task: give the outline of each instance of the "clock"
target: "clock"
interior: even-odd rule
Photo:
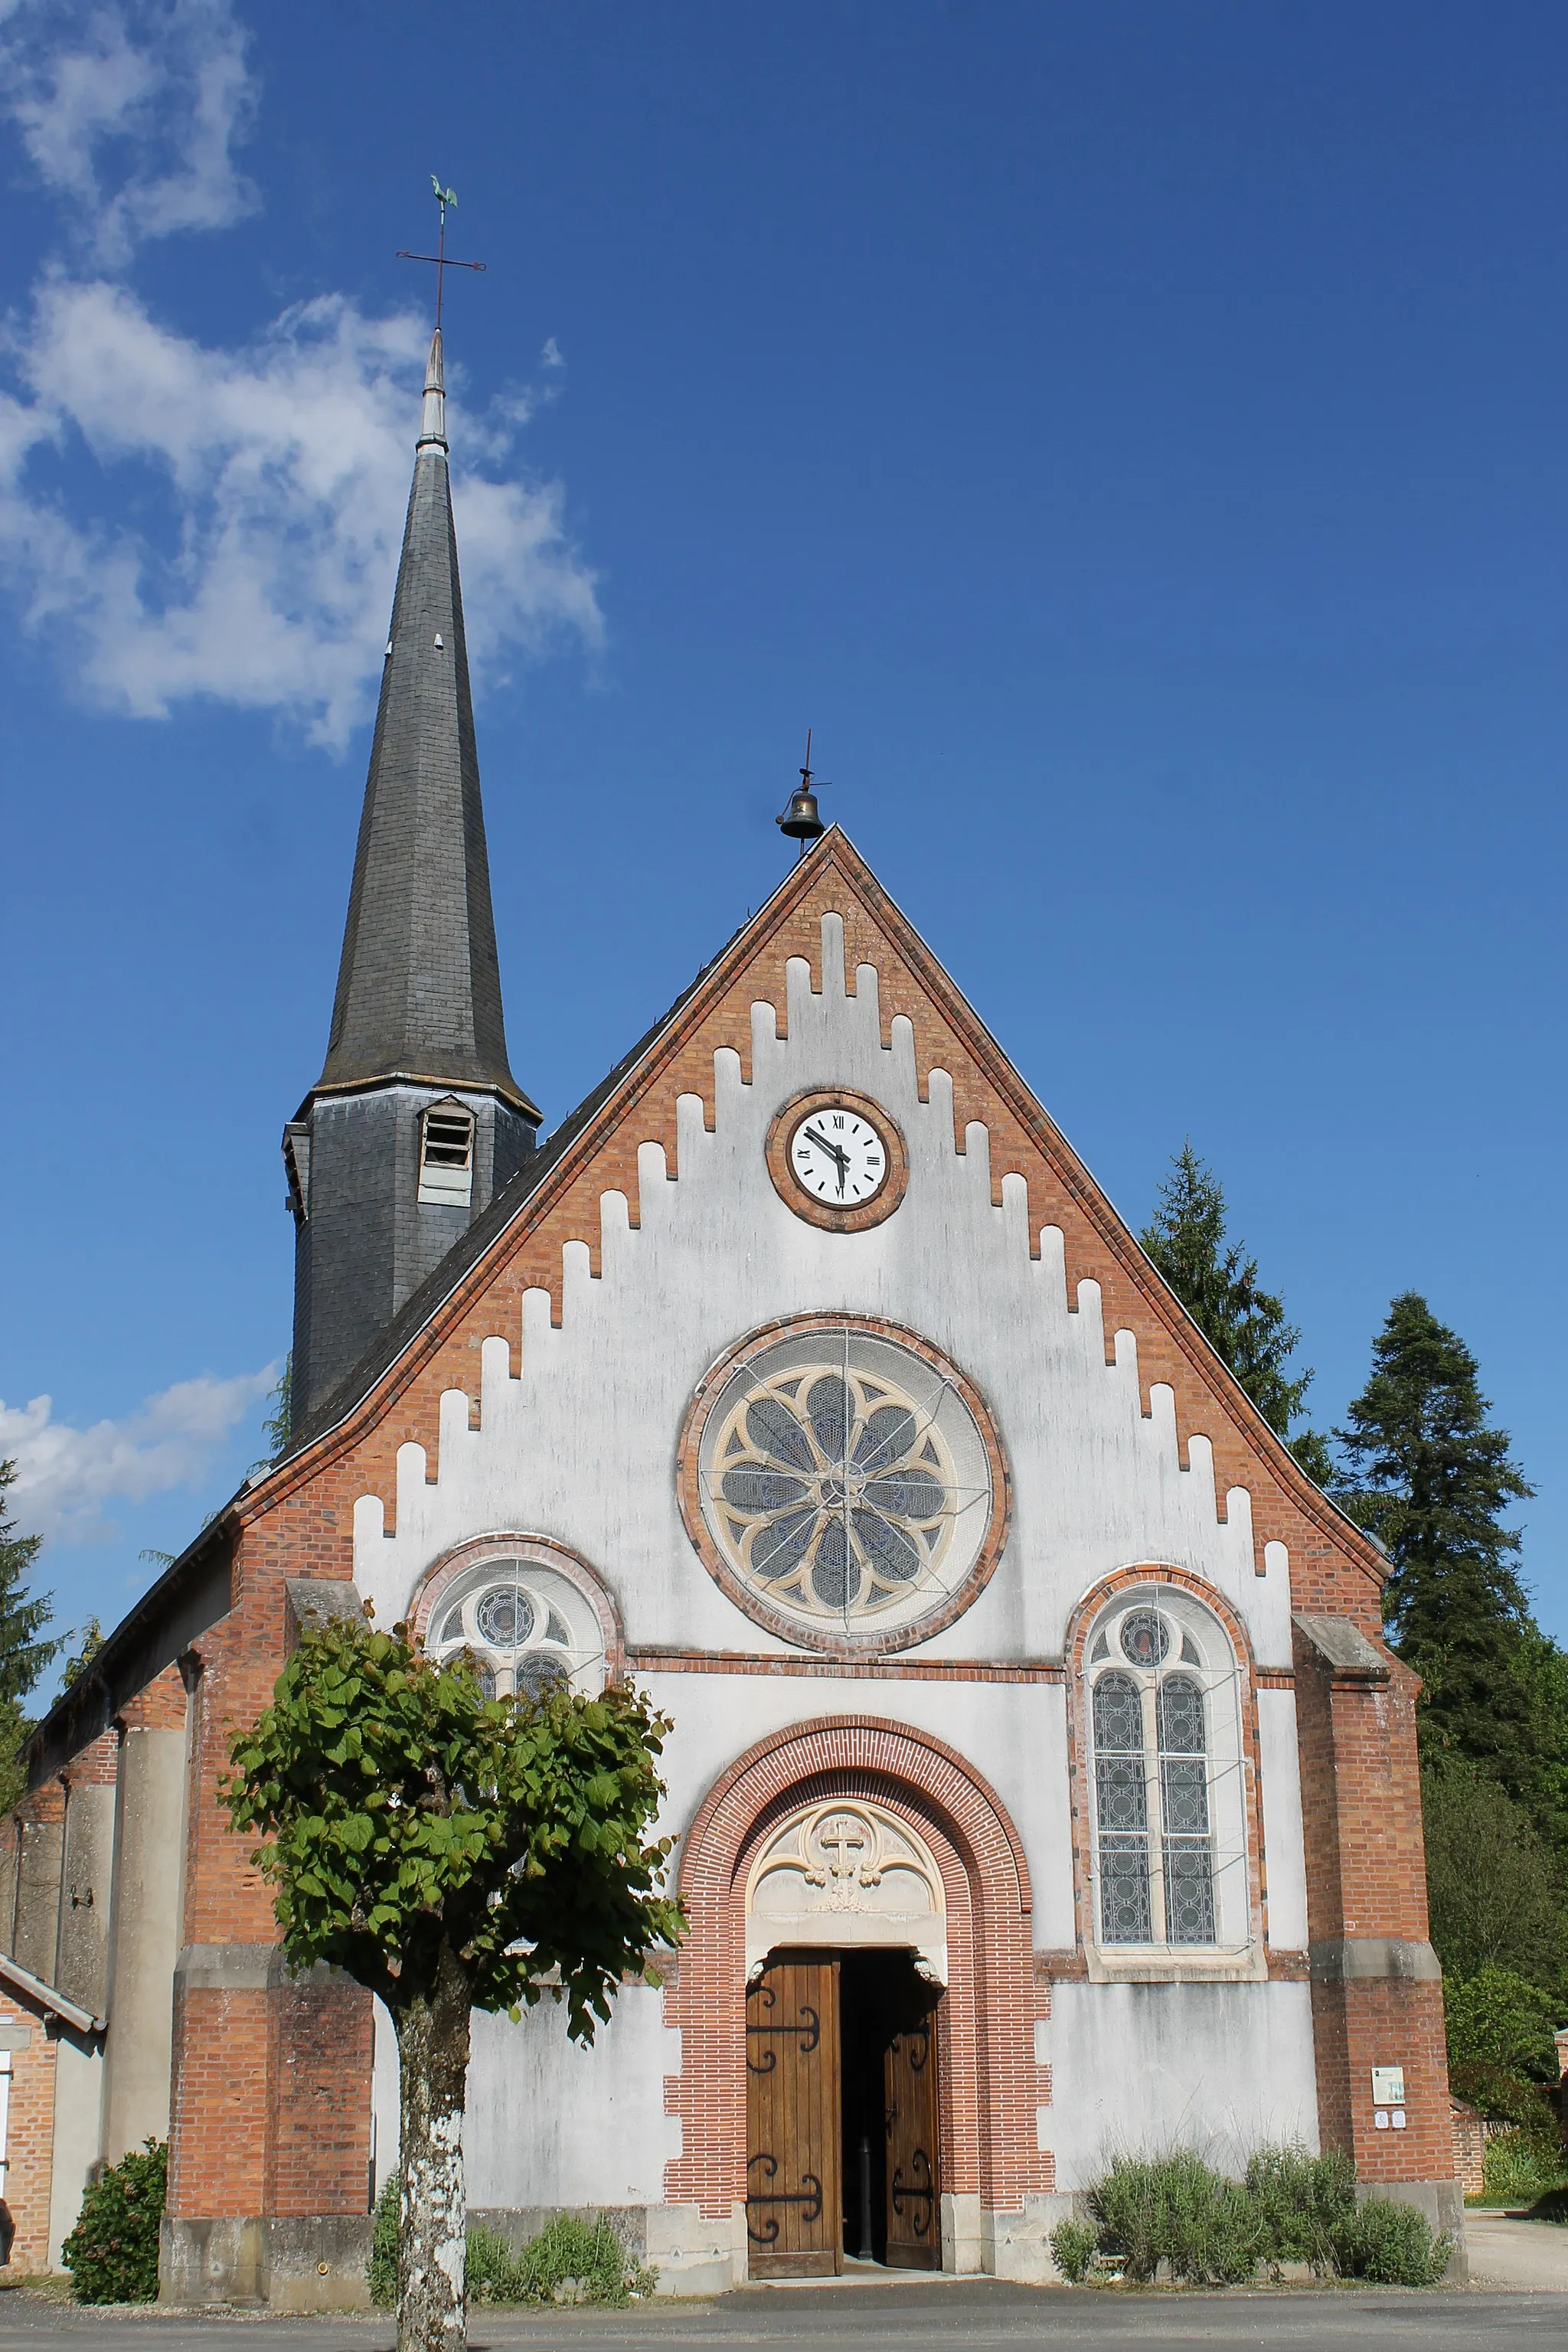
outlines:
[[[789,1144],[789,1163],[797,1181],[809,1195],[832,1206],[856,1207],[874,1197],[888,1179],[889,1165],[886,1145],[874,1122],[847,1105],[836,1103],[805,1115],[795,1127]]]
[[[900,1205],[907,1181],[908,1165],[902,1137],[886,1112],[866,1097],[846,1090],[814,1090],[794,1098],[775,1118],[768,1139],[767,1160],[775,1189],[794,1213],[827,1230],[855,1232],[879,1222]]]

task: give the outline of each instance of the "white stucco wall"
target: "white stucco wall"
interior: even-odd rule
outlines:
[[[638,1985],[621,1990],[610,2024],[599,2026],[593,2046],[583,2050],[567,2040],[564,2010],[547,2000],[514,2025],[506,2017],[475,2015],[468,2081],[465,2151],[469,2204],[492,2207],[658,2203],[663,2198],[664,2165],[680,2154],[680,2124],[662,2112],[664,2077],[679,2072],[679,2034],[662,2024],[660,1993]]]
[[[414,1444],[400,1450],[394,1535],[383,1533],[385,1497],[365,1497],[355,1509],[356,1579],[385,1622],[404,1611],[419,1576],[451,1546],[489,1528],[537,1529],[584,1552],[618,1591],[629,1642],[784,1650],[719,1591],[687,1541],[676,1501],[673,1451],[694,1385],[714,1359],[752,1327],[791,1313],[861,1312],[911,1326],[948,1351],[981,1390],[997,1421],[1014,1468],[1014,1523],[1005,1558],[975,1607],[925,1648],[927,1654],[1016,1659],[1059,1656],[1068,1613],[1088,1585],[1121,1564],[1151,1558],[1190,1568],[1226,1595],[1245,1618],[1261,1664],[1289,1664],[1288,1562],[1255,1574],[1248,1496],[1237,1488],[1218,1518],[1209,1443],[1196,1435],[1181,1467],[1172,1391],[1155,1385],[1144,1417],[1132,1334],[1120,1333],[1108,1366],[1098,1284],[1084,1280],[1068,1300],[1059,1234],[1045,1227],[1038,1258],[1030,1258],[1024,1180],[1005,1179],[1002,1208],[992,1206],[987,1130],[972,1122],[963,1153],[954,1149],[951,1080],[935,1070],[920,1101],[910,1024],[899,1018],[883,1049],[874,971],[862,966],[853,996],[841,977],[842,923],[824,918],[824,992],[814,995],[804,961],[789,965],[788,1038],[777,1037],[773,1007],[753,1007],[753,1080],[744,1085],[735,1054],[715,1055],[716,1131],[707,1133],[698,1097],[679,1104],[678,1174],[652,1143],[640,1149],[640,1227],[618,1191],[603,1195],[603,1276],[593,1278],[585,1244],[565,1245],[562,1326],[552,1328],[547,1293],[526,1295],[521,1328],[484,1345],[479,1398],[451,1391],[442,1411],[438,1460]],[[911,1165],[907,1200],[883,1225],[856,1235],[824,1233],[792,1214],[772,1187],[763,1152],[771,1118],[804,1087],[851,1086],[882,1101],[904,1129]]]
[[[1087,2187],[1116,2154],[1153,2155],[1177,2147],[1194,2147],[1222,2168],[1237,2169],[1255,2147],[1267,2143],[1318,2147],[1310,1986],[1296,1983],[1073,1984],[1053,1985],[1050,2020],[1037,2029],[1037,2055],[1051,2067],[1051,2103],[1038,2111],[1040,2143],[1055,2151],[1058,2190]]]
[[[1209,1440],[1195,1434],[1181,1465],[1173,1391],[1155,1385],[1145,1414],[1132,1334],[1117,1332],[1109,1364],[1097,1283],[1067,1289],[1061,1234],[1046,1226],[1031,1258],[1024,1180],[1009,1176],[993,1206],[987,1130],[976,1122],[955,1147],[950,1078],[932,1070],[921,1102],[910,1024],[900,1017],[882,1047],[876,971],[864,965],[846,991],[839,919],[823,921],[823,991],[792,961],[786,1007],[752,1006],[752,1080],[731,1051],[715,1055],[715,1131],[695,1095],[679,1102],[677,1168],[651,1143],[639,1150],[640,1225],[619,1191],[602,1197],[603,1277],[594,1279],[584,1244],[564,1248],[561,1327],[543,1290],[526,1294],[520,1325],[483,1339],[476,1392],[443,1398],[438,1450],[400,1449],[395,1496],[367,1496],[355,1507],[355,1580],[384,1624],[405,1613],[419,1579],[454,1547],[491,1530],[543,1534],[585,1556],[617,1596],[628,1643],[783,1654],[789,1649],[719,1591],[686,1536],[676,1498],[675,1449],[695,1385],[712,1362],[758,1325],[795,1314],[865,1313],[913,1328],[948,1352],[994,1414],[1012,1468],[1010,1540],[986,1591],[951,1628],[906,1655],[1030,1663],[1059,1660],[1069,1614],[1088,1588],[1113,1570],[1146,1559],[1184,1567],[1235,1606],[1264,1667],[1289,1666],[1289,1559],[1277,1542],[1257,1573],[1248,1494],[1216,1498]],[[792,1720],[871,1712],[924,1727],[961,1751],[998,1792],[1020,1831],[1034,1886],[1036,1945],[1058,1949],[1074,1942],[1065,1701],[1061,1686],[649,1672],[639,1676],[677,1723],[666,1760],[668,1831],[683,1832],[707,1789],[741,1750]],[[1051,2062],[1062,2071],[1049,2128],[1065,2161],[1090,2163],[1111,2112],[1140,2131],[1168,2134],[1199,2112],[1289,2137],[1312,2137],[1310,2035],[1301,1988],[1258,1986],[1063,1987]],[[653,1994],[628,1995],[599,2053],[573,2055],[552,2020],[513,2028],[478,2019],[469,2134],[473,2203],[624,2202],[657,2195],[676,2126],[662,2114],[662,2076],[675,2067]],[[777,1109],[803,1088],[838,1085],[872,1096],[900,1122],[910,1159],[907,1199],[882,1225],[855,1235],[826,1233],[790,1213],[766,1173],[764,1139]],[[1263,1693],[1263,1797],[1273,1935],[1294,1948],[1305,1941],[1305,1882],[1290,1693]]]

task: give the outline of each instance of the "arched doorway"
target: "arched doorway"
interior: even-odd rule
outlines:
[[[754,2275],[834,2274],[849,2260],[929,2270],[941,2267],[939,2033],[947,1959],[946,1909],[940,1867],[916,1825],[887,1803],[838,1797],[795,1807],[765,1832],[747,1873],[746,2217],[750,2265]]]
[[[682,1842],[679,1881],[690,1925],[665,1998],[665,2022],[681,2033],[679,2073],[667,2078],[667,2110],[681,2123],[682,2150],[666,2168],[666,2198],[743,2229],[755,2269],[781,2268],[752,2235],[761,2211],[747,2205],[749,2157],[780,2150],[751,2146],[747,2024],[786,2021],[748,2012],[748,1983],[770,1959],[833,1963],[838,2030],[826,2037],[842,2053],[842,2007],[867,1995],[881,2018],[897,2003],[897,1988],[882,1971],[895,1953],[934,2004],[937,2023],[925,2060],[933,2070],[936,2144],[931,2189],[943,2269],[973,2272],[989,2266],[985,2214],[1018,2211],[1025,2199],[1052,2188],[1051,2164],[1036,2123],[1049,2078],[1037,2064],[1035,2025],[1048,2011],[1048,1986],[1033,1967],[1028,1875],[1016,1833],[997,1797],[957,1752],[927,1732],[882,1718],[837,1717],[796,1724],[770,1736],[727,1768],[699,1806]],[[891,1870],[845,1900],[847,1866],[858,1880],[868,1852],[847,1842],[829,1850],[846,1869],[827,1871],[819,1836],[802,1827],[837,1812],[909,1840]],[[840,2119],[838,2203],[816,2166],[832,2243],[795,2250],[854,2259],[861,2236],[845,2230],[842,2084],[832,2092]],[[779,1979],[774,2002],[814,2008],[822,2034],[821,1979],[809,1989]],[[877,2031],[875,2020],[858,2037],[863,2053]],[[858,2165],[847,2184],[858,2200]],[[920,1867],[899,1876],[911,1854]]]

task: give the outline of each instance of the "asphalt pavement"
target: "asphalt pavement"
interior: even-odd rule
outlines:
[[[537,2314],[477,2310],[470,2315],[469,2352],[597,2352],[632,2346],[709,2352],[730,2347],[787,2347],[791,2352],[1006,2352],[1037,2345],[1046,2352],[1187,2352],[1210,2346],[1230,2352],[1543,2352],[1568,2348],[1568,2299],[1561,2294],[1483,2289],[1242,2291],[1208,2294],[1020,2288],[984,2279],[751,2288],[705,2302],[654,2301],[619,2312],[570,2308]],[[96,2311],[13,2292],[0,2298],[0,2345],[8,2352],[91,2352],[110,2336],[133,2352],[390,2352],[395,2336],[388,2317],[279,2320],[258,2315],[201,2319],[156,2309]]]

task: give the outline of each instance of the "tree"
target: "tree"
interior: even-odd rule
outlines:
[[[1490,2066],[1531,2082],[1554,2085],[1560,2077],[1553,2032],[1557,2014],[1549,1996],[1508,1969],[1489,1966],[1472,1978],[1447,1984],[1445,1996],[1448,2053],[1454,2067]]]
[[[87,1670],[105,1644],[100,1618],[95,1613],[89,1615],[81,1627],[73,1629],[65,1639],[66,1643],[76,1645],[68,1657],[62,1671],[62,1685],[67,1687]]]
[[[289,1450],[291,1433],[292,1350],[286,1357],[278,1381],[268,1394],[268,1402],[271,1409],[263,1420],[262,1428],[267,1448],[263,1455],[251,1465],[250,1475],[254,1477],[279,1462]]]
[[[1226,1201],[1212,1170],[1196,1155],[1188,1138],[1161,1187],[1153,1220],[1139,1239],[1148,1256],[1259,1411],[1316,1483],[1328,1487],[1333,1477],[1333,1462],[1324,1437],[1310,1430],[1290,1435],[1314,1373],[1309,1368],[1289,1378],[1288,1366],[1302,1335],[1286,1318],[1283,1298],[1262,1288],[1257,1262],[1240,1243],[1226,1244]]]
[[[303,1633],[258,1726],[234,1738],[226,1796],[236,1828],[262,1832],[257,1862],[275,1887],[275,1910],[288,1961],[302,1969],[322,1960],[344,1969],[386,2003],[397,2034],[402,2115],[399,2352],[459,2352],[465,2339],[465,2200],[461,2135],[472,2008],[517,2013],[550,1990],[565,2004],[568,2034],[590,2042],[624,1975],[640,1972],[658,1946],[673,1946],[681,1927],[680,1906],[658,1892],[670,1841],[645,1842],[663,1791],[655,1765],[671,1725],[627,1685],[583,1699],[558,1684],[538,1699],[484,1699],[472,1659],[432,1664],[400,1626],[384,1634],[362,1618],[342,1618]]]
[[[24,1580],[43,1544],[41,1536],[18,1534],[6,1508],[6,1496],[17,1475],[15,1460],[0,1460],[0,1812],[7,1811],[19,1801],[26,1785],[20,1752],[32,1727],[23,1705],[62,1646],[58,1641],[39,1637],[51,1614],[52,1596],[30,1597]]]
[[[1486,1767],[1516,1794],[1523,1794],[1521,1763],[1531,1743],[1531,1636],[1541,1642],[1516,1566],[1521,1537],[1501,1522],[1507,1506],[1533,1493],[1513,1460],[1508,1433],[1489,1426],[1475,1356],[1417,1293],[1396,1296],[1374,1345],[1372,1375],[1335,1435],[1346,1460],[1340,1499],[1352,1517],[1383,1542],[1391,1565],[1383,1606],[1391,1643],[1424,1679],[1421,1725],[1426,1750],[1460,1755]]]
[[[1488,1969],[1500,1969],[1553,1993],[1560,2006],[1568,2000],[1568,1920],[1560,1864],[1522,1809],[1495,1780],[1461,1759],[1443,1759],[1421,1774],[1431,1939],[1449,1979],[1473,1979]]]

